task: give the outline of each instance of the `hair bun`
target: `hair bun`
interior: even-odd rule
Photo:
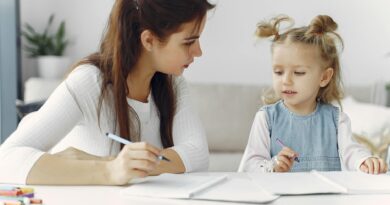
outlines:
[[[309,26],[307,33],[310,34],[323,34],[328,32],[332,32],[336,30],[338,26],[337,24],[330,16],[326,15],[318,15],[312,20]]]
[[[268,21],[263,21],[257,24],[257,26],[256,35],[261,38],[270,37],[270,36],[274,36],[274,40],[279,38],[279,28],[281,23],[285,21],[290,23],[293,24],[293,20],[288,16],[284,15],[280,15],[273,18]]]

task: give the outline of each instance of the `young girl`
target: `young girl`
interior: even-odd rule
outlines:
[[[274,101],[269,97],[264,99],[267,105],[260,109],[256,115],[254,120],[245,152],[238,171],[266,171],[270,172],[305,171],[315,170],[324,171],[357,170],[372,174],[385,173],[388,165],[381,159],[371,156],[368,150],[355,142],[352,138],[350,123],[348,116],[330,103],[334,101],[340,102],[342,95],[341,91],[340,64],[336,45],[343,43],[341,37],[335,32],[337,25],[330,16],[321,15],[314,18],[308,27],[293,28],[280,34],[278,30],[281,22],[292,20],[284,15],[272,19],[269,23],[263,22],[258,25],[257,36],[262,37],[268,37],[273,36],[272,48],[273,81]]]
[[[194,60],[202,54],[199,39],[205,25],[206,13],[215,6],[204,0],[116,0],[110,15],[106,32],[102,40],[100,50],[81,61],[65,80],[54,92],[40,110],[25,117],[16,130],[0,148],[0,183],[57,184],[93,184],[116,185],[128,183],[131,179],[164,172],[180,173],[208,169],[208,149],[204,131],[189,102],[186,84],[179,76]],[[114,133],[134,143],[124,146],[106,137],[106,133]],[[160,155],[168,158],[170,162],[157,160]]]

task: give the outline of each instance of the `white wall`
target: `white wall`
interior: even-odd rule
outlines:
[[[210,16],[201,40],[204,55],[196,61],[185,74],[189,81],[198,82],[224,82],[254,84],[271,83],[271,77],[269,42],[265,41],[256,42],[253,35],[257,22],[281,13],[289,15],[295,19],[296,25],[302,26],[308,24],[313,17],[319,14],[327,14],[333,17],[339,25],[339,32],[344,39],[345,47],[342,57],[344,80],[346,85],[363,85],[372,84],[381,81],[390,81],[390,57],[385,57],[390,51],[390,6],[390,0],[363,0],[359,1],[353,0],[329,0],[325,1],[313,0],[296,0],[292,1],[284,0],[247,0],[243,1],[233,0],[214,0],[217,4],[217,8]],[[37,27],[42,28],[45,24],[49,15],[55,12],[57,22],[61,19],[65,19],[72,42],[66,53],[75,61],[96,50],[110,10],[114,0],[21,0],[21,22],[28,22]],[[24,58],[23,62],[25,71],[24,78],[35,74],[33,61]]]
[[[51,14],[55,14],[55,19],[53,25],[53,30],[57,29],[60,21],[65,19],[67,32],[71,43],[65,53],[67,55],[75,62],[98,49],[102,33],[105,27],[109,13],[113,4],[114,0],[20,0],[21,25],[27,22],[33,26],[37,30],[42,31],[47,23],[48,18]],[[23,79],[27,79],[28,77],[37,75],[36,64],[35,60],[30,59],[24,55],[22,61],[23,73]]]

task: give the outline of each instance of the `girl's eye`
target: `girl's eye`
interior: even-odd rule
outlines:
[[[282,75],[284,73],[281,71],[275,71],[273,72],[277,75]]]
[[[295,72],[296,75],[304,75],[306,73],[304,72]]]

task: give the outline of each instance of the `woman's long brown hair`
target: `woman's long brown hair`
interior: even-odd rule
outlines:
[[[103,36],[99,51],[88,56],[79,62],[75,67],[82,64],[92,64],[99,68],[102,74],[102,87],[97,112],[98,120],[100,124],[100,113],[103,101],[107,96],[108,89],[111,88],[114,97],[115,127],[118,127],[120,136],[131,141],[140,141],[139,118],[132,108],[128,105],[127,98],[129,92],[126,79],[136,63],[139,57],[141,50],[140,34],[147,29],[153,32],[162,41],[178,30],[182,24],[196,20],[199,25],[208,10],[215,7],[206,0],[116,0],[113,6],[109,19],[106,31]],[[152,95],[157,108],[160,120],[160,135],[163,147],[165,148],[173,146],[172,132],[173,122],[176,106],[176,96],[172,76],[158,72],[152,78],[151,83]]]

